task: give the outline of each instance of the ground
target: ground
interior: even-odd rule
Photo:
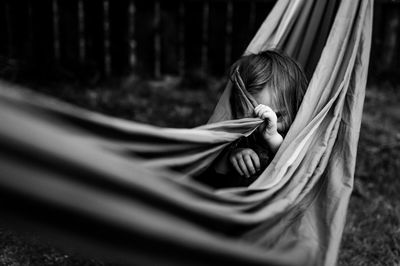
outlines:
[[[365,102],[359,145],[355,179],[355,188],[351,198],[339,259],[339,265],[400,265],[400,259],[400,155],[400,88],[390,83],[375,82],[368,85]],[[205,123],[210,115],[217,99],[223,88],[224,80],[192,78],[190,82],[181,82],[177,79],[168,77],[160,81],[138,81],[133,78],[100,87],[76,85],[29,86],[44,93],[49,94],[80,106],[107,114],[154,125],[176,127],[191,127]],[[15,231],[0,223],[0,265],[108,265],[116,265],[114,263],[86,257],[82,254],[76,254],[54,247],[39,237]]]

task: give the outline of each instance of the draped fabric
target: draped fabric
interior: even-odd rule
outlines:
[[[228,84],[208,124],[191,129],[161,128],[109,117],[85,110],[32,93],[21,93],[9,84],[0,83],[0,188],[3,199],[0,204],[2,212],[11,222],[34,227],[66,244],[134,264],[145,265],[163,264],[182,265],[202,264],[279,265],[335,265],[337,258],[350,194],[352,189],[357,147],[369,58],[373,1],[369,0],[339,1],[279,0],[244,53],[254,53],[270,48],[278,48],[297,58],[305,67],[311,78],[309,86],[297,116],[274,159],[257,180],[248,187],[212,189],[192,179],[222,157],[226,147],[240,137],[249,135],[263,122],[257,118],[233,119],[229,99],[231,84]]]

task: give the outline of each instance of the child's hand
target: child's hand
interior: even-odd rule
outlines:
[[[256,152],[253,150],[249,148],[239,148],[233,151],[232,151],[229,157],[230,161],[237,172],[242,176],[244,175],[248,178],[252,175],[256,174],[257,170],[258,172],[260,168],[260,160]]]
[[[269,107],[261,104],[256,107],[255,107],[254,111],[257,116],[265,121],[260,127],[261,134],[263,138],[274,153],[277,151],[281,144],[283,140],[282,136],[278,133],[277,118],[277,116],[275,112]]]
[[[269,138],[277,134],[278,134],[277,129],[277,116],[275,112],[269,107],[265,105],[261,104],[259,104],[254,110],[256,116],[265,121],[265,122],[261,127],[261,132],[264,138]]]

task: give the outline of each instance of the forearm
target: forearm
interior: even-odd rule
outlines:
[[[278,150],[283,141],[283,137],[278,133],[271,136],[265,137],[264,138],[265,144],[266,144],[272,153],[273,154],[275,154]]]

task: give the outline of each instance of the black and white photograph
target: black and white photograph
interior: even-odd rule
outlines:
[[[400,0],[36,0],[0,0],[0,266],[132,266],[175,265],[373,266],[400,265]]]

